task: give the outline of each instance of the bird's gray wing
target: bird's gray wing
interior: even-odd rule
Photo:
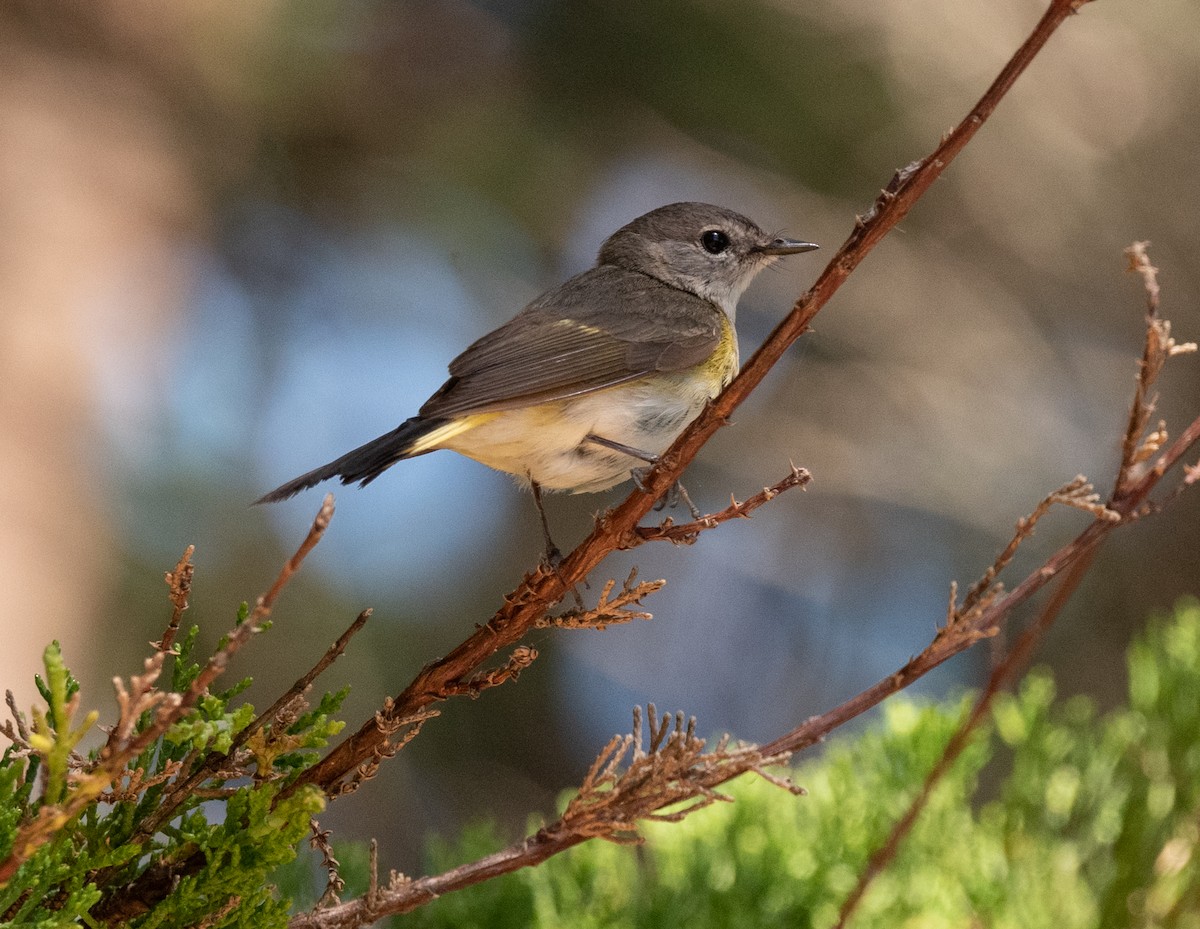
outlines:
[[[533,302],[512,320],[474,343],[449,364],[451,377],[420,410],[421,417],[443,417],[475,412],[497,411],[570,397],[626,382],[656,372],[678,371],[704,362],[715,352],[722,336],[724,315],[718,307],[696,296],[668,286],[648,276],[610,266],[601,266],[571,279]]]

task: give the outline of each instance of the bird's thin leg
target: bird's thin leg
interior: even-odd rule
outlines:
[[[530,478],[530,485],[534,501],[538,511],[543,532],[545,545],[543,560],[547,567],[556,574],[565,587],[566,583],[559,570],[562,560],[562,555],[552,538],[549,527],[547,515],[544,508],[540,484]],[[579,609],[583,610],[583,602],[576,586],[571,586],[570,591]]]
[[[616,441],[589,432],[585,437],[585,440],[638,459],[652,465],[656,464],[659,460],[659,456]]]
[[[659,456],[592,433],[585,435],[585,440],[646,462],[651,467],[659,462]],[[674,507],[680,499],[684,501],[694,519],[700,519],[703,515],[691,499],[682,483],[677,480],[662,498],[657,502],[655,509],[661,509],[664,504]],[[644,478],[648,472],[648,467],[631,469],[631,478],[640,491],[645,492]]]
[[[544,508],[540,484],[531,479],[530,483],[533,499],[539,515],[544,538],[545,546],[543,558],[547,565],[556,569],[562,559],[561,553],[553,541],[549,528],[547,515]]]

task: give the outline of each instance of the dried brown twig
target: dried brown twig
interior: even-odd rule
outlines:
[[[845,926],[873,880],[894,857],[928,801],[934,787],[945,776],[984,719],[997,694],[1015,678],[1079,584],[1094,558],[1097,546],[1087,548],[1072,565],[1039,617],[1022,635],[995,669],[970,713],[959,726],[903,817],[896,823],[884,844],[875,852],[841,910],[837,927]],[[1156,269],[1149,261],[1146,242],[1136,242],[1124,251],[1130,259],[1130,270],[1141,273],[1147,296],[1145,348],[1137,372],[1135,391],[1122,443],[1122,455],[1111,499],[1115,500],[1128,491],[1134,469],[1157,452],[1168,436],[1163,422],[1151,434],[1146,432],[1157,399],[1150,394],[1168,357],[1196,350],[1193,342],[1178,346],[1170,336],[1170,323],[1158,316],[1160,293]],[[953,594],[947,627],[992,603],[1002,590],[995,582],[996,575],[1008,564],[1020,543],[1031,534],[1035,523],[1055,503],[1065,503],[1092,513],[1097,519],[1115,523],[1122,521],[1122,514],[1100,503],[1090,484],[1081,476],[1042,501],[1031,516],[1018,522],[1017,534],[981,580],[971,587],[961,607],[955,608]],[[1176,491],[1190,483],[1186,476]]]
[[[1087,0],[1051,0],[1047,11],[972,110],[929,155],[898,171],[865,216],[857,218],[854,229],[818,278],[745,365],[737,377],[684,432],[641,481],[643,487],[598,521],[594,531],[554,569],[533,570],[489,621],[447,655],[425,667],[392,703],[390,712],[406,717],[455,693],[496,652],[514,646],[562,597],[626,540],[651,508],[678,480],[684,468],[797,339],[808,330],[808,324],[863,259],[904,216],[973,137],[1060,24]],[[295,787],[313,783],[334,794],[337,783],[377,750],[382,738],[375,720],[368,720],[300,778]]]
[[[195,549],[194,545],[189,545],[173,571],[166,573],[165,579],[170,589],[170,600],[173,606],[173,612],[167,627],[159,641],[153,645],[158,651],[167,652],[171,650],[182,619],[182,615],[189,605],[188,599],[194,573],[194,566],[191,561]]]
[[[391,698],[386,698],[383,707],[375,714],[374,723],[378,728],[380,737],[370,757],[358,765],[352,775],[337,784],[334,792],[329,794],[331,799],[351,793],[376,775],[383,761],[393,756],[419,734],[425,722],[440,715],[440,711],[433,709],[424,709],[408,716],[399,716],[394,713]]]
[[[611,595],[616,581],[611,578],[603,587],[596,607],[589,610],[572,610],[558,616],[548,616],[536,621],[536,628],[556,627],[573,629],[586,628],[602,630],[612,625],[624,624],[636,619],[652,620],[652,614],[643,610],[629,609],[631,604],[640,606],[641,599],[665,587],[665,580],[637,581],[638,569],[634,566],[617,596]]]
[[[322,858],[321,865],[327,872],[326,887],[316,905],[316,909],[340,903],[339,894],[345,889],[345,883],[340,874],[341,863],[336,857],[333,850],[330,831],[321,829],[315,818],[310,821],[311,832],[310,843],[314,849],[320,852]]]
[[[1171,337],[1169,321],[1160,317],[1158,312],[1161,293],[1157,278],[1158,269],[1151,264],[1147,250],[1149,242],[1139,241],[1132,244],[1124,251],[1129,259],[1129,270],[1141,276],[1146,294],[1146,336],[1136,381],[1136,388],[1122,445],[1122,459],[1114,497],[1119,496],[1134,479],[1140,466],[1156,454],[1168,439],[1165,423],[1160,421],[1156,429],[1148,431],[1149,423],[1157,405],[1157,397],[1153,390],[1164,365],[1169,358],[1179,354],[1196,352],[1196,343],[1178,343]]]
[[[647,541],[667,540],[680,545],[690,545],[697,541],[700,533],[735,518],[749,519],[752,512],[789,489],[807,486],[813,478],[808,471],[793,464],[789,474],[771,487],[767,487],[740,503],[731,496],[731,505],[720,511],[683,524],[675,524],[669,516],[658,526],[637,526],[621,540],[620,549],[631,549]]]
[[[751,746],[731,745],[726,737],[711,751],[695,733],[695,719],[685,720],[682,714],[659,716],[653,705],[648,706],[649,741],[644,738],[640,708],[635,710],[633,734],[614,737],[595,760],[579,792],[558,820],[542,828],[528,838],[488,857],[432,877],[413,879],[394,873],[384,887],[373,877],[371,891],[359,899],[298,915],[290,921],[290,929],[344,929],[368,925],[384,916],[408,912],[444,894],[520,867],[533,865],[591,838],[601,838],[625,844],[639,841],[635,825],[646,818],[673,822],[714,802],[730,799],[714,789],[721,783],[753,770],[772,782],[796,794],[804,792],[786,780],[763,770],[785,760],[784,756],[770,756]],[[664,814],[660,810],[682,802],[689,805]]]

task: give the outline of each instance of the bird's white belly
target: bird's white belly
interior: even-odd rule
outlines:
[[[632,469],[645,466],[648,462],[586,440],[590,433],[656,457],[664,452],[722,386],[722,382],[703,377],[695,370],[665,374],[569,399],[525,408],[480,415],[480,423],[453,436],[440,444],[498,470],[508,472],[522,482],[535,481],[544,489],[590,492],[603,490],[629,479]]]

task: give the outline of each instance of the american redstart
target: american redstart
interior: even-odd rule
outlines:
[[[737,212],[704,203],[684,202],[660,207],[626,224],[603,243],[596,266],[538,297],[504,325],[475,342],[449,364],[450,377],[414,416],[392,431],[271,491],[255,503],[278,502],[329,478],[366,485],[399,460],[448,448],[530,484],[541,515],[540,489],[597,492],[635,476],[636,469],[653,462],[738,372],[738,349],[734,322],[737,300],[755,276],[780,256],[817,249],[816,244],[773,236]]]

